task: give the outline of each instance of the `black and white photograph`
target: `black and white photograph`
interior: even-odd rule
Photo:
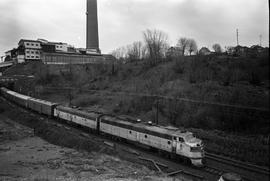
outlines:
[[[270,128],[269,116],[269,0],[263,0],[24,0],[0,0],[0,181],[269,181]]]

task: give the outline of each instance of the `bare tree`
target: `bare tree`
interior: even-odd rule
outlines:
[[[196,52],[197,50],[197,44],[195,40],[193,39],[188,39],[187,43],[188,41],[187,45],[187,49],[189,53],[190,56],[192,53],[192,52]]]
[[[217,43],[212,46],[213,50],[217,53],[221,53],[222,52],[222,48],[221,48],[220,44]]]
[[[182,53],[183,57],[184,56],[187,49],[188,43],[188,41],[189,43],[188,38],[183,37],[179,39],[177,43],[177,47],[179,47],[181,49]]]
[[[159,30],[151,30],[147,29],[147,30],[143,32],[144,40],[146,44],[148,56],[149,56],[149,60],[151,65],[156,65],[165,55],[168,45],[168,35],[165,33]]]
[[[118,48],[114,50],[113,50],[111,54],[115,57],[117,58],[115,59],[121,60],[122,59],[126,59],[127,55],[127,48],[125,47],[122,47]]]
[[[142,53],[141,51],[142,55],[141,54],[142,58],[143,59],[147,58],[147,46],[144,44],[142,48]]]
[[[139,41],[136,41],[138,42],[134,42],[133,44],[127,46],[127,55],[130,60],[130,61],[134,61],[138,62],[137,61],[142,59],[144,57],[142,57],[144,49],[143,51],[143,43]]]

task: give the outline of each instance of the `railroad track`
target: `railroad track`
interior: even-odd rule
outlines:
[[[259,166],[248,163],[233,159],[219,155],[214,154],[210,153],[205,153],[205,157],[208,159],[214,160],[218,162],[223,163],[227,165],[231,165],[231,166],[239,168],[247,171],[256,173],[269,177],[269,168]],[[206,167],[207,172],[209,169],[210,171],[210,172],[216,169],[214,168],[208,168]],[[249,180],[251,179],[247,178],[244,177],[245,180]],[[218,172],[217,170],[216,172]]]
[[[268,168],[259,166],[244,162],[236,160],[226,157],[223,156],[210,153],[207,153],[205,154],[206,158],[214,160],[227,164],[250,171],[266,175],[269,175],[269,170]]]
[[[212,174],[221,176],[224,172],[222,170],[215,168],[213,168],[208,166],[204,166],[203,170],[204,168],[204,172],[205,171]]]
[[[236,160],[226,157],[223,156],[210,153],[205,153],[205,157],[208,159],[214,160],[214,161],[226,164],[227,165],[243,169],[244,170],[258,173],[269,177],[269,169],[264,167],[257,166],[252,164]],[[206,165],[203,169],[203,171],[204,171],[211,174],[220,176],[221,175],[226,172],[224,170],[216,168],[209,166]],[[8,101],[7,101],[9,105],[15,106],[25,113],[28,113],[34,116],[35,113],[33,113],[30,111],[23,108],[19,107]],[[198,179],[203,180],[203,177],[199,175],[197,176],[191,173],[189,174],[182,170],[183,171],[176,171],[177,173],[181,173],[193,176],[197,178]],[[243,177],[245,181],[258,181],[256,180],[252,180],[246,177]],[[173,174],[171,173],[170,173],[168,174]]]

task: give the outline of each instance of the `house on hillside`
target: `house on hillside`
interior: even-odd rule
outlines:
[[[245,46],[241,46],[239,45],[235,47],[234,48],[234,55],[244,57],[246,57],[248,53],[248,50],[249,48]]]
[[[211,51],[206,47],[202,47],[199,51],[199,55],[210,55],[211,53]]]
[[[180,47],[171,47],[167,50],[166,55],[166,57],[171,58],[176,57],[183,56],[182,51]]]
[[[242,46],[239,45],[235,47],[228,47],[227,50],[227,54],[232,56],[243,57],[258,57],[268,55],[268,48],[264,48],[258,45],[254,45],[250,47]]]

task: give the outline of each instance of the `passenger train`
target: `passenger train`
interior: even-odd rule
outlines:
[[[181,157],[189,160],[194,166],[199,167],[203,166],[204,150],[202,141],[194,136],[191,132],[185,131],[172,127],[166,127],[144,123],[138,119],[130,120],[127,121],[120,117],[93,112],[86,112],[72,108],[63,106],[59,104],[37,99],[24,95],[23,95],[2,87],[0,91],[1,95],[8,100],[13,102],[23,107],[51,117],[58,118],[65,121],[77,124],[95,131],[99,134],[106,134],[129,141],[133,143],[138,143],[172,155]]]

